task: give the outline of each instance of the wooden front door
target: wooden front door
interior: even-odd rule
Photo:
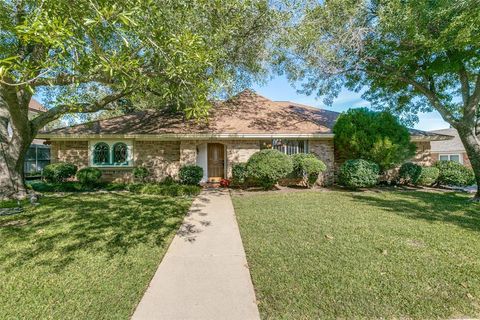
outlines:
[[[208,177],[209,181],[218,181],[224,177],[224,145],[217,143],[208,144]]]

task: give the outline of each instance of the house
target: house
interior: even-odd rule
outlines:
[[[327,184],[333,182],[335,163],[332,127],[339,113],[307,106],[287,101],[272,101],[247,89],[226,101],[214,103],[208,123],[194,120],[186,120],[180,115],[173,115],[163,111],[148,110],[126,115],[53,130],[39,135],[40,138],[50,140],[52,151],[52,161],[62,161],[71,162],[80,167],[92,166],[101,168],[107,180],[130,180],[132,166],[147,166],[153,179],[160,180],[168,176],[176,176],[180,167],[189,164],[196,164],[202,167],[204,171],[203,181],[214,181],[226,177],[231,177],[232,167],[235,163],[246,162],[253,153],[265,148],[274,148],[287,154],[302,153],[315,153],[327,166],[327,170],[321,180]],[[430,146],[431,141],[452,138],[444,135],[412,130],[412,139],[417,146],[417,154],[413,160],[424,165],[431,163]]]
[[[50,164],[50,146],[44,144],[45,140],[38,139],[34,139],[27,152],[24,163],[24,172],[26,176],[38,176],[43,169],[46,165]],[[35,117],[39,114],[48,111],[45,107],[36,100],[32,98],[29,103],[28,110],[28,115],[30,119]]]
[[[448,135],[453,137],[453,139],[447,140],[432,141],[431,148],[432,160],[436,161],[441,160],[446,160],[458,162],[466,166],[471,168],[471,164],[462,142],[460,138],[456,129],[452,128],[446,129],[431,131],[431,133],[444,135]]]

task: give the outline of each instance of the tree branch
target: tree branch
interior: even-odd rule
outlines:
[[[107,105],[114,102],[123,97],[131,93],[133,90],[124,90],[119,92],[108,95],[101,99],[92,103],[65,104],[61,104],[55,107],[50,109],[46,112],[41,114],[32,120],[31,121],[32,126],[36,130],[40,129],[50,122],[57,119],[61,116],[67,113],[91,113],[99,111],[106,108]]]
[[[458,72],[461,85],[461,89],[462,97],[464,105],[466,105],[469,103],[470,95],[470,89],[468,75],[464,65],[463,66],[463,62]]]
[[[96,82],[104,84],[113,84],[112,79],[108,77],[97,75],[86,76],[67,74],[63,73],[51,78],[44,78],[40,77],[31,82],[31,85],[36,87],[41,86],[45,86],[56,85],[60,86],[65,85],[69,85],[77,83],[81,83]]]

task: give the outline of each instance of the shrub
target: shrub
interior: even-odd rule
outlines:
[[[195,196],[199,194],[201,190],[201,187],[194,185],[183,185],[176,183],[166,185],[157,183],[148,183],[136,187],[136,192],[143,194],[147,194],[167,196],[173,197],[180,196]]]
[[[179,172],[179,176],[181,183],[188,185],[198,185],[203,177],[203,170],[200,166],[194,165],[187,165],[182,167],[181,167]]]
[[[295,154],[291,156],[293,168],[292,173],[293,177],[303,178],[305,183],[309,186],[313,185],[317,180],[320,173],[326,170],[326,165],[319,159],[313,154]]]
[[[149,170],[145,167],[141,166],[136,166],[138,167],[133,168],[132,173],[134,178],[143,182],[145,181],[145,180],[150,174]]]
[[[73,164],[64,162],[57,162],[59,163],[48,164],[43,170],[43,176],[46,181],[51,182],[62,182],[69,178],[73,177],[77,171],[77,167]]]
[[[399,177],[401,182],[407,184],[415,184],[419,177],[421,173],[422,169],[422,167],[416,164],[411,162],[407,162],[402,165],[399,170]]]
[[[176,183],[175,179],[174,178],[170,176],[166,176],[162,181],[162,184],[166,185],[170,185]]]
[[[92,167],[87,167],[79,170],[76,175],[77,179],[82,185],[89,186],[95,186],[99,184],[102,175],[102,171],[100,169]]]
[[[349,159],[363,159],[372,161],[378,164],[382,172],[395,167],[411,157],[415,154],[415,146],[410,140],[410,134],[408,129],[399,122],[397,118],[387,112],[379,112],[371,111],[365,108],[359,108],[357,109],[351,109],[339,116],[333,128],[335,149],[337,158],[341,161]]]
[[[434,184],[437,180],[440,172],[438,168],[434,167],[421,167],[420,173],[414,184],[424,186],[429,186]]]
[[[246,163],[237,163],[233,165],[232,170],[232,181],[234,185],[241,185],[245,183],[246,173]]]
[[[278,183],[279,179],[285,178],[289,174],[292,172],[293,168],[292,162],[289,156],[276,150],[267,149],[259,151],[253,154],[248,161],[246,167],[246,177],[253,180],[254,182],[267,189],[272,187]]]
[[[376,163],[369,161],[361,159],[357,159],[353,160],[348,160],[340,167],[339,174],[339,180],[340,184],[353,189],[364,187],[371,187],[376,185],[378,181],[379,175],[379,167]]]
[[[110,191],[120,191],[127,190],[127,184],[119,182],[110,182],[112,183],[107,183],[105,186],[105,190]]]
[[[459,163],[451,161],[439,161],[434,164],[439,170],[439,175],[437,181],[438,185],[461,186],[468,186],[474,184],[475,180],[474,171],[466,167]]]

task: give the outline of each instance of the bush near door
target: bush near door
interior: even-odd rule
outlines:
[[[180,180],[183,184],[192,185],[198,185],[203,177],[203,170],[200,166],[194,165],[188,165],[181,167],[179,171],[179,176]]]

